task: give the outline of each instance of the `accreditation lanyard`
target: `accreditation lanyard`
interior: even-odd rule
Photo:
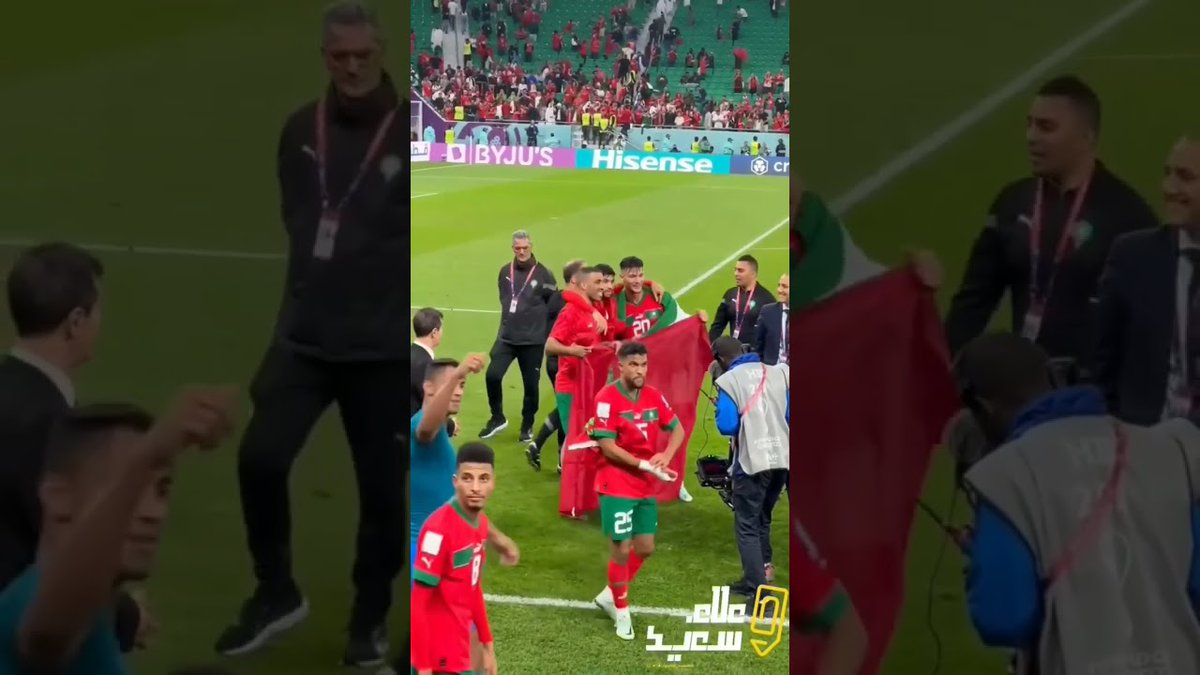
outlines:
[[[518,298],[529,283],[536,269],[536,264],[532,264],[528,273],[520,289],[515,288],[515,262],[510,262],[510,273],[509,277],[510,285],[510,296],[509,313],[514,314],[517,308]]]
[[[1128,467],[1128,441],[1127,432],[1115,419],[1112,424],[1115,441],[1114,463],[1098,498],[1095,504],[1085,518],[1081,528],[1051,565],[1047,577],[1047,589],[1059,581],[1065,574],[1073,569],[1083,552],[1096,542],[1104,526],[1110,522],[1117,505]]]
[[[327,96],[323,96],[317,105],[316,118],[316,157],[322,212],[327,215],[339,215],[364,180],[372,164],[381,151],[399,109],[394,107],[380,123],[354,178],[345,193],[335,206],[330,196],[327,182],[328,150],[329,144],[327,122],[328,114],[327,109],[328,105]]]
[[[1041,257],[1041,244],[1045,195],[1045,179],[1038,179],[1031,222],[1030,243],[1030,304],[1026,315],[1022,333],[1028,339],[1037,340],[1046,303],[1052,292],[1058,271],[1067,254],[1076,233],[1077,222],[1081,214],[1092,179],[1091,172],[1077,192],[1056,248],[1045,289],[1039,291],[1038,287]]]
[[[735,289],[734,325],[732,332],[732,337],[738,340],[745,319],[749,312],[752,301],[752,291],[746,291],[747,298],[745,308],[742,308],[740,299],[741,293],[740,289]]]

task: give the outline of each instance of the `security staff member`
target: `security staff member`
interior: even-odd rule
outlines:
[[[1061,77],[1041,87],[1032,105],[1026,135],[1034,175],[1015,181],[1001,190],[991,206],[985,226],[974,242],[960,288],[954,296],[946,322],[947,340],[953,353],[984,331],[1006,290],[1011,293],[1012,331],[1036,341],[1052,356],[1080,359],[1086,351],[1098,279],[1112,243],[1122,233],[1155,226],[1157,219],[1142,197],[1096,158],[1101,118],[1101,104],[1093,89],[1075,77]]]
[[[231,656],[250,652],[306,617],[309,608],[292,575],[288,480],[292,466],[314,424],[336,400],[353,457],[360,507],[354,573],[355,591],[344,660],[348,665],[371,666],[383,664],[384,623],[391,605],[393,581],[404,560],[403,491],[396,488],[404,478],[406,457],[397,444],[406,422],[394,409],[404,389],[408,279],[398,272],[408,264],[407,200],[404,177],[405,139],[398,90],[383,69],[385,40],[375,13],[355,0],[342,0],[325,11],[323,54],[332,81],[326,92],[288,118],[279,144],[278,167],[284,224],[289,241],[289,260],[284,295],[273,339],[250,387],[253,412],[241,444],[238,469],[243,511],[257,588],[234,623],[216,640],[216,651]]]
[[[979,498],[969,555],[967,594],[969,615],[984,644],[1021,650],[1029,656],[1026,672],[1044,675],[1140,671],[1145,664],[1161,665],[1170,672],[1200,673],[1200,626],[1196,622],[1200,585],[1192,571],[1200,559],[1200,432],[1187,421],[1173,420],[1154,427],[1131,426],[1110,415],[1100,392],[1090,386],[1053,389],[1046,354],[1030,341],[1011,334],[991,334],[972,341],[962,351],[956,364],[967,402],[983,428],[1002,443],[966,473],[966,483]]]
[[[503,409],[503,379],[514,359],[518,362],[523,382],[524,393],[519,441],[525,445],[533,440],[532,428],[535,421],[539,400],[538,379],[548,329],[547,324],[548,303],[557,292],[556,281],[551,271],[539,262],[533,254],[530,234],[523,229],[512,234],[513,259],[499,269],[498,285],[501,320],[497,338],[492,350],[485,380],[491,417],[479,433],[481,439],[490,439],[508,426]]]
[[[763,307],[776,301],[775,297],[764,287],[758,284],[758,260],[751,255],[747,254],[738,258],[734,269],[735,286],[726,290],[714,316],[709,332],[709,339],[713,342],[725,332],[728,326],[731,336],[745,346],[747,350],[751,349],[759,314]]]
[[[744,352],[743,344],[731,337],[722,335],[712,346],[717,366],[723,373],[717,379],[716,423],[720,433],[732,439],[732,502],[736,540],[743,568],[743,578],[729,586],[732,592],[752,597],[758,587],[767,583],[766,572],[772,561],[770,531],[773,509],[786,483],[789,466],[789,370],[785,367],[772,367],[762,363],[756,354]]]

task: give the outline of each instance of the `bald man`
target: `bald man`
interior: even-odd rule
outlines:
[[[1200,422],[1200,141],[1195,136],[1179,140],[1169,151],[1162,184],[1165,224],[1161,227],[1129,233],[1115,240],[1099,283],[1096,338],[1090,357],[1090,371],[1095,383],[1104,390],[1110,410],[1122,420],[1141,425],[1155,424],[1165,417],[1187,417]]]

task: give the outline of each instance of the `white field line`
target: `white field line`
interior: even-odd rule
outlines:
[[[981,100],[962,114],[908,150],[888,162],[831,203],[832,209],[843,214],[872,197],[894,180],[947,146],[964,133],[994,113],[1011,99],[1023,93],[1057,67],[1097,39],[1123,23],[1150,4],[1151,0],[1134,0],[1115,12],[1068,41],[1024,72]],[[774,225],[685,285],[674,296],[679,298],[723,269],[747,251],[789,223],[786,219]]]
[[[993,113],[1011,99],[1023,93],[1061,64],[1104,35],[1124,23],[1151,4],[1152,0],[1133,0],[1066,42],[1028,69],[919,143],[890,161],[833,201],[831,205],[836,212],[845,213],[874,195],[892,181],[939,151]],[[266,260],[282,260],[286,257],[280,253],[250,252],[226,250],[107,244],[81,244],[82,247],[98,251],[227,259]],[[745,252],[789,223],[785,218],[675,292],[675,297],[681,297],[724,268]],[[35,243],[28,239],[0,238],[0,247],[24,247]],[[456,167],[462,165],[443,165],[413,169],[417,173]]]
[[[490,594],[485,594],[485,600],[490,603],[530,607],[537,607],[559,609],[591,610],[599,613],[599,609],[593,602],[545,597],[529,597],[509,595]],[[683,618],[693,615],[693,609],[656,607],[643,607],[634,605],[630,608],[633,614]],[[790,621],[785,620],[784,625],[790,627]]]
[[[432,306],[442,312],[481,314],[500,314],[500,310],[488,309],[447,308]],[[429,307],[433,305],[410,305],[410,310],[414,311],[425,307]]]
[[[1127,62],[1148,61],[1152,62],[1161,61],[1185,61],[1200,60],[1200,53],[1146,53],[1144,54],[1116,54],[1085,57],[1081,59],[1085,61],[1116,62]]]
[[[1093,42],[1125,22],[1151,4],[1152,0],[1134,0],[1067,41],[1027,70],[981,100],[958,117],[882,167],[832,202],[831,206],[836,212],[845,213],[871,197],[892,181],[947,146],[961,135],[989,117],[1010,100],[1022,94],[1051,74],[1053,70],[1077,54]]]
[[[436,195],[440,193],[421,193],[423,194],[411,195],[410,199],[417,199],[434,196],[438,196]]]

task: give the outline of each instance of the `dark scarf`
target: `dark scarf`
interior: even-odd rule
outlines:
[[[399,94],[389,74],[385,72],[381,84],[370,93],[362,97],[352,98],[342,95],[331,82],[327,94],[328,100],[333,101],[334,115],[338,122],[354,126],[363,125],[373,126],[379,124],[387,114],[400,106]]]
[[[529,260],[523,262],[518,260],[514,255],[513,262],[514,269],[523,272],[527,272],[532,268],[538,264],[535,256],[531,254]]]

